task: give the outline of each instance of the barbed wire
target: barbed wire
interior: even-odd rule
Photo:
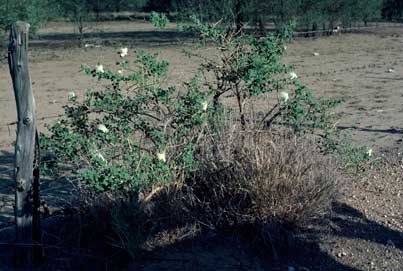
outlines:
[[[294,35],[302,35],[320,33],[333,33],[338,34],[336,33],[350,32],[354,30],[362,30],[374,28],[387,27],[402,27],[403,23],[380,23],[380,25],[377,23],[370,23],[373,24],[377,24],[375,25],[359,26],[345,27],[341,27],[338,29],[324,29],[320,30],[302,31],[298,31],[294,32]]]
[[[2,169],[1,171],[0,169],[0,174],[2,174],[14,171],[14,169]]]
[[[37,118],[37,121],[40,121],[52,119],[64,116],[61,114],[56,114],[58,115],[53,115]],[[19,123],[16,121],[14,122],[4,123],[0,123],[0,128],[3,127],[7,127],[16,125]]]

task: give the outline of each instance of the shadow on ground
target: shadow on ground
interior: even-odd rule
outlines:
[[[94,43],[105,46],[110,46],[115,44],[130,43],[130,45],[153,47],[152,46],[170,45],[194,40],[195,35],[190,33],[172,30],[167,31],[150,31],[106,32],[99,32],[85,33],[81,39],[89,43]],[[73,33],[51,33],[49,34],[44,34],[34,35],[30,43],[30,47],[73,47],[79,45],[80,35]]]
[[[14,218],[14,212],[13,208],[14,204],[14,196],[15,198],[14,189],[13,171],[14,165],[14,152],[4,150],[0,150],[0,229],[2,224],[9,224]],[[75,191],[75,184],[70,179],[66,178],[50,179],[52,178],[41,178],[41,199],[51,211],[61,209],[67,207],[77,206]]]
[[[330,252],[324,251],[319,244],[326,241],[325,233],[333,238],[343,238],[340,242],[345,239],[355,240],[360,239],[383,246],[392,245],[399,250],[403,250],[402,238],[403,233],[389,228],[366,218],[362,212],[344,203],[337,202],[333,203],[333,214],[330,222],[337,225],[336,229],[330,229],[326,223],[314,232],[304,233],[295,238],[288,244],[288,248],[280,252],[276,262],[270,249],[256,251],[256,248],[248,247],[237,239],[222,237],[217,237],[211,240],[205,239],[197,241],[193,240],[187,244],[179,244],[156,251],[138,263],[133,265],[129,270],[155,271],[160,270],[249,270],[313,270],[324,271],[330,270],[353,271],[366,270],[361,268],[367,263],[360,263],[360,267],[354,267],[357,263],[350,265],[346,263],[342,263],[338,257]],[[360,252],[365,253],[366,248],[362,247]],[[389,241],[393,239],[393,245]]]
[[[84,39],[89,39],[98,38],[102,39],[125,38],[130,38],[142,40],[151,42],[156,41],[174,41],[180,39],[185,39],[190,38],[195,36],[188,32],[177,31],[173,30],[166,31],[140,31],[104,32],[100,32],[84,33],[83,36]],[[49,34],[41,34],[34,37],[35,40],[64,41],[69,40],[75,40],[79,38],[79,34],[69,33],[51,33]]]
[[[119,249],[111,245],[113,240],[111,231],[101,232],[106,229],[104,227],[74,216],[60,216],[47,218],[43,223],[45,246],[44,246],[47,257],[40,270],[118,270],[143,271],[204,270],[208,271],[251,270],[312,270],[325,271],[331,270],[346,271],[358,271],[363,270],[342,262],[333,254],[322,249],[319,243],[323,242],[320,229],[297,235],[288,242],[287,249],[278,250],[277,261],[273,255],[272,250],[267,248],[252,246],[243,240],[248,236],[239,235],[233,236],[209,233],[174,243],[152,251],[142,251],[137,254],[138,258],[135,262],[131,262],[126,254]],[[368,219],[359,211],[346,204],[337,202],[333,206],[334,213],[330,221],[338,226],[337,230],[333,229],[331,235],[349,239],[361,239],[383,245],[391,238],[395,241],[394,246],[398,249],[403,249],[400,237],[402,233],[388,228]],[[5,270],[12,270],[10,262],[4,255],[11,255],[3,251],[10,247],[0,245],[0,263]],[[4,240],[2,234],[0,230],[0,240]]]
[[[0,150],[0,224],[8,222],[13,218],[14,189],[13,184],[13,172],[14,154],[9,151]]]
[[[273,249],[265,247],[258,248],[249,244],[244,240],[248,238],[248,233],[241,233],[236,236],[209,233],[182,241],[151,251],[143,251],[139,253],[139,259],[132,263],[123,251],[111,245],[113,234],[110,229],[110,218],[90,220],[83,219],[76,215],[64,215],[52,216],[44,220],[42,224],[43,228],[44,246],[47,258],[40,270],[114,270],[147,271],[200,270],[212,271],[241,270],[291,270],[314,270],[323,271],[327,270],[356,271],[363,270],[340,260],[332,251],[332,246],[327,252],[321,245],[329,235],[333,239],[363,240],[381,247],[387,246],[403,251],[402,232],[396,231],[367,218],[363,213],[345,203],[335,202],[332,209],[332,216],[318,228],[296,235],[288,240],[286,246],[275,250],[278,257],[274,256]],[[2,207],[0,214],[0,223],[12,220],[12,205],[14,197],[12,175],[13,154],[9,151],[0,151],[0,197],[6,205]],[[73,185],[68,181],[57,181],[43,180],[42,185],[43,198],[56,208],[72,205]],[[1,270],[13,270],[11,262],[11,252],[13,236],[13,227],[0,230],[0,262]],[[100,225],[97,221],[103,221],[104,226]],[[360,253],[367,253],[363,247]]]
[[[354,126],[337,126],[338,129],[343,130],[354,130],[362,132],[370,132],[381,133],[403,135],[403,129],[389,128],[391,129],[380,129],[362,128]]]
[[[333,209],[336,215],[331,221],[338,227],[334,230],[334,234],[341,237],[351,239],[359,239],[387,246],[392,246],[403,251],[403,232],[397,231],[389,228],[374,221],[367,219],[363,213],[356,209],[344,203],[335,202]]]

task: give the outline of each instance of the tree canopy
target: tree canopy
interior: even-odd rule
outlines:
[[[320,26],[330,27],[336,24],[348,25],[352,22],[367,22],[373,19],[378,19],[382,16],[387,19],[393,19],[400,18],[403,13],[403,0],[247,0],[124,0],[0,0],[0,28],[5,29],[15,20],[25,20],[29,21],[34,31],[43,25],[51,16],[67,18],[74,22],[80,22],[80,20],[96,20],[101,12],[144,11],[153,11],[170,13],[179,20],[195,15],[202,21],[209,21],[220,20],[240,26],[245,23],[261,26],[269,22],[274,22],[278,27],[291,20],[295,21],[298,27],[310,29]]]

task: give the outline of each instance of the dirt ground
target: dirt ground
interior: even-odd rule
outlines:
[[[305,251],[303,243],[299,252],[272,266],[262,265],[249,256],[243,257],[241,246],[236,246],[232,249],[220,247],[229,240],[214,240],[211,251],[200,244],[192,245],[192,250],[184,257],[184,249],[179,246],[169,252],[156,252],[154,259],[135,266],[133,270],[191,270],[227,270],[403,270],[403,27],[380,27],[357,33],[344,33],[338,36],[297,39],[289,46],[285,62],[293,65],[300,79],[318,95],[329,97],[343,97],[346,102],[337,109],[343,115],[337,125],[341,129],[350,129],[355,144],[369,146],[384,163],[381,169],[375,169],[365,176],[349,180],[344,186],[342,195],[335,205],[329,227],[320,230],[321,234],[315,242],[309,242],[309,252]],[[81,97],[86,89],[101,87],[102,82],[97,82],[78,72],[81,65],[93,66],[100,62],[107,68],[114,69],[118,56],[115,51],[123,45],[133,49],[160,50],[163,57],[170,62],[171,67],[167,83],[172,84],[190,77],[198,64],[182,52],[191,45],[179,45],[173,43],[187,38],[182,35],[172,36],[173,25],[166,31],[153,31],[147,23],[121,22],[94,26],[86,42],[94,46],[80,49],[71,45],[76,42],[71,40],[73,29],[69,26],[54,24],[43,30],[31,41],[30,70],[36,102],[40,131],[46,131],[44,125],[52,122],[57,115],[62,113],[62,106],[67,103],[68,92],[74,91]],[[12,214],[13,191],[11,178],[12,156],[13,151],[12,144],[15,139],[15,126],[9,124],[16,120],[16,112],[11,81],[6,60],[1,57],[0,76],[0,224],[10,221]],[[47,183],[44,190],[45,197],[60,199],[60,185]],[[228,264],[227,269],[218,267],[217,263]],[[0,55],[6,57],[6,51],[3,47]],[[232,258],[224,262],[220,257]],[[214,253],[218,258],[212,260]],[[94,33],[100,33],[100,39]],[[220,254],[216,250],[225,251]]]

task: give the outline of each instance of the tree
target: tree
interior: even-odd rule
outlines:
[[[97,2],[98,4],[102,3],[103,9],[105,11],[113,11],[117,12],[131,10],[136,10],[142,8],[148,4],[149,3],[154,1],[150,0],[106,0],[100,1],[98,0],[94,1],[94,0],[90,2]],[[161,2],[167,2],[169,3],[171,1],[158,1]],[[90,3],[93,5],[94,7],[94,3]]]
[[[55,4],[58,8],[59,14],[68,18],[73,23],[75,28],[79,35],[78,39],[81,47],[83,41],[85,28],[87,23],[91,20],[91,16],[93,13],[93,6],[91,0],[54,0]]]
[[[194,0],[172,0],[171,5],[174,10],[179,14],[187,17],[191,14],[197,15],[200,20],[222,20],[223,22],[235,24],[239,30],[243,23],[250,23],[253,25],[258,25],[260,29],[264,30],[264,26],[266,22],[271,21],[275,23],[277,28],[280,29],[291,20],[296,20],[298,28],[303,28],[306,30],[317,30],[321,24],[324,29],[332,28],[337,23],[342,23],[346,26],[350,26],[352,22],[363,21],[366,23],[370,20],[379,16],[382,4],[382,0],[247,0],[202,0],[198,1]],[[386,0],[392,4],[388,4],[395,9],[397,2],[401,3],[401,10],[403,10],[403,0]]]
[[[28,21],[30,25],[30,32],[34,32],[44,25],[48,21],[49,15],[53,13],[52,7],[49,0],[0,0],[0,30],[5,30],[9,29],[12,23],[18,20]]]
[[[358,16],[367,26],[368,21],[374,18],[379,18],[381,14],[382,4],[382,0],[359,0],[357,4]]]
[[[382,11],[382,16],[387,19],[390,20],[402,17],[403,11],[403,0],[384,0]]]

